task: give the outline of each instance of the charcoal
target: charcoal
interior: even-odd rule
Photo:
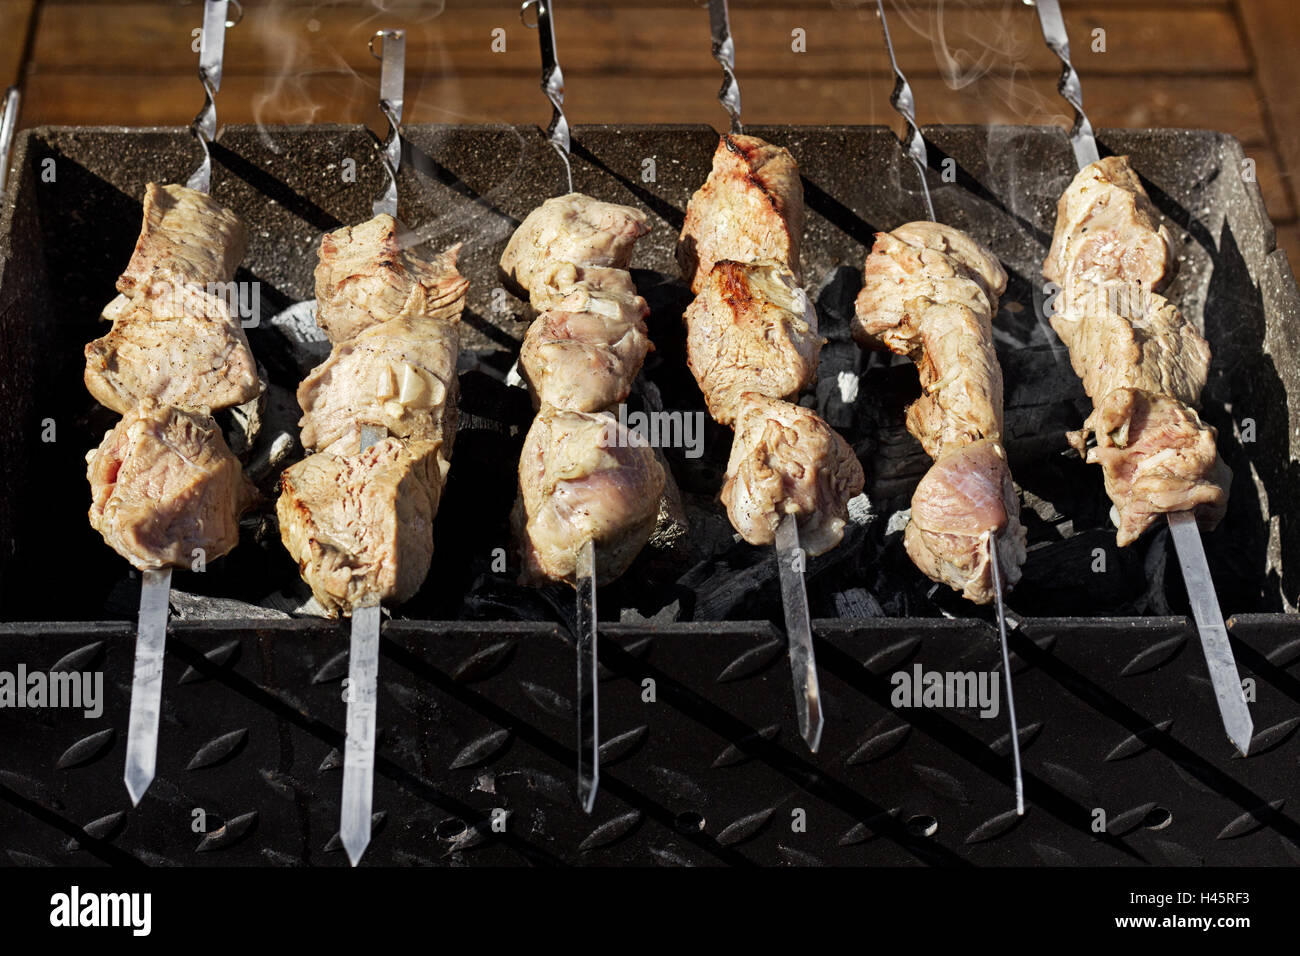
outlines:
[[[847,620],[858,620],[885,617],[885,612],[878,600],[864,588],[858,587],[835,593],[834,597],[837,617]]]
[[[231,620],[254,619],[284,619],[291,616],[283,611],[233,599],[194,594],[172,588],[170,595],[170,603],[172,612],[178,620]]]
[[[329,340],[317,324],[315,317],[316,301],[312,299],[295,303],[269,320],[270,326],[277,331],[301,377],[305,377],[314,368],[328,358],[331,348]]]

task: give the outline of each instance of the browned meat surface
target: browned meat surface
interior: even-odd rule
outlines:
[[[622,269],[577,265],[567,262],[550,264],[536,271],[530,294],[531,304],[541,312],[527,330],[520,354],[520,367],[536,403],[579,411],[604,410],[626,398],[648,352],[653,348],[644,322],[650,311],[644,299],[637,294],[629,273]]]
[[[1043,271],[1045,277],[1066,289],[1085,281],[1126,281],[1151,289],[1158,288],[1172,262],[1172,239],[1126,156],[1111,156],[1084,167],[1058,200],[1056,229]]]
[[[913,496],[910,520],[904,532],[904,547],[919,569],[932,579],[960,591],[965,598],[977,604],[991,603],[996,595],[988,545],[989,535],[995,535],[1005,588],[1013,586],[1021,577],[1020,567],[1026,559],[1025,534],[1019,523],[1019,503],[1004,450],[998,441],[984,439],[956,447],[939,458],[922,479]]]
[[[768,261],[749,263],[722,260],[715,263],[700,292],[685,313],[688,363],[705,397],[711,417],[723,424],[732,425],[741,393],[753,391],[773,399],[791,399],[815,379],[821,344],[815,308],[793,274],[779,263]]]
[[[676,254],[683,274],[688,279],[693,293],[699,294],[715,262],[724,258],[737,261],[773,260],[785,264],[798,282],[802,282],[799,254],[804,222],[803,191],[796,162],[788,151],[752,136],[728,134],[721,137],[707,181],[690,199]]]
[[[357,455],[339,456],[321,451],[286,469],[281,478],[281,492],[276,508],[282,541],[299,566],[300,572],[315,596],[332,616],[351,614],[353,608],[406,601],[416,593],[427,575],[433,552],[433,527],[447,468],[439,442],[386,439]]]
[[[209,416],[147,401],[125,411],[123,418],[87,456],[87,475],[91,488],[90,524],[103,535],[105,542],[139,570],[192,566],[199,548],[206,562],[226,554],[239,542],[238,518],[257,494],[244,477],[237,459],[228,449],[218,426]]]
[[[345,227],[323,237],[316,272],[317,322],[333,344],[349,341],[370,326],[396,318],[419,318],[454,319],[460,316],[469,282],[455,267],[460,248],[459,244],[427,261],[401,245],[394,218],[383,213],[360,225]]]
[[[598,583],[610,582],[627,570],[655,528],[666,476],[652,449],[617,424],[617,419],[607,412],[592,414],[541,407],[525,440],[519,463],[519,494],[511,519],[522,555],[521,583],[574,582],[578,552],[588,539],[596,545]]]
[[[159,282],[134,296],[116,315],[109,333],[85,345],[85,385],[94,397],[108,408],[123,414],[143,399],[186,408],[214,411],[245,403],[261,392],[256,365],[240,322],[232,318],[223,299],[194,286]]]
[[[848,515],[847,502],[861,492],[864,482],[863,470],[849,444],[812,410],[752,392],[741,395],[735,417],[735,434],[721,496],[733,526],[749,544],[773,545],[777,526],[784,514],[796,514],[801,545],[809,555],[818,555],[839,545]]]
[[[1060,299],[1050,323],[1070,349],[1071,362],[1090,398],[1101,399],[1120,386],[1169,395],[1188,405],[1196,405],[1208,375],[1211,354],[1207,341],[1173,304],[1158,294],[1126,284],[1091,284],[1073,300]]]
[[[596,266],[623,270],[628,267],[635,242],[650,231],[648,216],[636,208],[600,201],[578,192],[548,200],[530,213],[512,235],[500,260],[501,270],[520,292],[531,293],[535,282],[558,264],[568,263],[578,266]]]
[[[1192,510],[1202,528],[1209,530],[1217,526],[1226,511],[1232,475],[1217,453],[1215,428],[1204,423],[1191,407],[1172,397],[1129,388],[1119,388],[1109,392],[1085,423],[1083,430],[1070,434],[1071,443],[1091,462],[1102,466],[1106,490],[1118,514],[1117,544],[1122,547],[1132,543],[1164,513]],[[1096,447],[1087,448],[1088,435],[1095,435]]]
[[[459,322],[454,320],[401,317],[368,327],[349,341],[334,345],[329,358],[300,383],[297,395],[304,414],[300,422],[302,442],[305,448],[331,451],[336,454],[356,454],[360,449],[360,428],[363,423],[382,426],[397,438],[440,441],[444,456],[449,458],[457,425]]]
[[[205,194],[182,186],[151,183],[146,186],[142,229],[129,264],[117,283],[118,290],[130,296],[147,291],[156,283],[197,285],[205,288],[209,283],[230,282],[246,251],[247,233],[238,216]]]
[[[1132,543],[1163,514],[1191,510],[1203,528],[1213,529],[1225,511],[1232,474],[1217,454],[1215,429],[1203,423],[1194,409],[1207,378],[1210,359],[1209,344],[1175,306],[1153,291],[1165,280],[1172,258],[1171,238],[1126,157],[1109,157],[1082,169],[1060,199],[1053,243],[1043,267],[1044,276],[1062,286],[1051,323],[1070,351],[1071,361],[1095,407],[1082,429],[1068,437],[1088,462],[1102,465],[1106,490],[1114,506],[1120,547]],[[1096,437],[1096,447],[1087,448],[1089,435]]]
[[[856,304],[854,336],[865,347],[884,348],[911,358],[917,365],[923,394],[907,411],[906,426],[936,462],[914,491],[909,525],[904,536],[905,549],[921,571],[979,604],[994,599],[988,548],[988,537],[995,534],[1005,588],[1019,580],[1027,536],[1019,520],[1019,507],[1001,439],[1003,423],[1003,381],[992,338],[992,322],[1007,276],[995,257],[964,232],[938,223],[916,221],[879,235],[864,267],[864,285]]]

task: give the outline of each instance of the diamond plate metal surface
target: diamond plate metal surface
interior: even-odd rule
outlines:
[[[1266,616],[1235,618],[1230,630],[1244,677],[1256,680],[1258,734],[1250,758],[1238,760],[1223,735],[1190,624],[1182,619],[1134,619],[1116,624],[1029,618],[1011,634],[1029,810],[1021,820],[1012,809],[1006,724],[976,711],[893,707],[891,675],[921,665],[924,670],[996,670],[1001,656],[991,627],[973,622],[934,622],[919,636],[916,622],[815,622],[828,719],[820,754],[809,754],[797,736],[775,629],[733,625],[607,626],[601,648],[604,782],[591,818],[574,800],[570,646],[559,629],[541,625],[388,624],[383,634],[373,840],[363,865],[1141,865],[1294,864],[1300,849],[1296,764],[1300,756],[1300,622]],[[0,845],[9,864],[346,866],[337,830],[343,722],[344,630],[327,622],[291,621],[228,626],[174,623],[167,646],[158,778],[138,809],[118,786],[131,666],[130,626],[0,627],[0,670],[82,667],[104,671],[105,711],[98,721],[68,709],[0,709]],[[1105,828],[1094,830],[1096,809],[1105,810]]]

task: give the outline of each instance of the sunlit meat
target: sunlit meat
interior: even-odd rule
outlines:
[[[356,454],[360,449],[360,429],[363,423],[382,426],[394,437],[416,440],[434,440],[442,443],[444,457],[450,457],[457,422],[459,326],[458,320],[401,317],[368,327],[351,340],[333,346],[330,357],[301,382],[297,395],[304,414],[300,422],[302,444],[309,449],[328,450],[337,454]]]
[[[455,319],[460,316],[469,282],[455,267],[461,246],[456,245],[429,260],[423,259],[402,244],[394,218],[384,213],[358,225],[343,228],[323,236],[315,275],[318,324],[333,344],[348,341],[370,326],[397,318]]]
[[[629,273],[625,270],[563,262],[535,271],[529,299],[539,314],[526,332],[520,355],[520,368],[536,402],[579,411],[599,411],[624,400],[652,345],[644,322],[650,311],[644,299],[637,294]]]
[[[715,263],[698,295],[686,311],[688,364],[702,390],[711,416],[722,424],[733,424],[741,392],[755,392],[770,398],[791,399],[815,379],[822,338],[819,334],[815,308],[791,272],[779,263],[768,261],[747,263],[724,260]]]
[[[286,470],[281,477],[281,491],[276,508],[282,540],[316,599],[331,616],[348,615],[357,607],[406,601],[416,593],[428,573],[433,553],[433,526],[448,466],[439,442],[388,438],[355,455],[314,454]]]
[[[239,321],[232,317],[224,299],[194,286],[160,282],[134,296],[116,311],[111,331],[85,346],[85,386],[101,404],[122,414],[144,399],[186,408],[214,411],[245,403],[258,395],[262,388],[246,335]]]
[[[530,295],[536,281],[558,264],[570,263],[576,266],[596,266],[623,270],[628,268],[635,242],[650,231],[648,215],[632,207],[601,201],[580,193],[572,193],[548,200],[530,213],[512,235],[500,260],[501,270],[520,292]]]
[[[801,547],[810,555],[822,554],[840,544],[848,514],[847,502],[861,492],[864,482],[863,470],[850,446],[812,410],[752,392],[740,395],[734,408],[735,432],[721,497],[733,526],[750,545],[772,545],[780,519],[789,513],[796,516]]]
[[[226,554],[239,542],[238,516],[253,502],[256,492],[243,475],[239,463],[226,444],[216,423],[207,415],[146,401],[124,412],[124,416],[87,457],[87,474],[92,493],[89,521],[109,545],[136,568],[191,567],[198,557],[207,562]]]
[[[802,279],[799,254],[804,222],[803,191],[796,162],[787,150],[751,136],[728,134],[721,137],[708,179],[690,200],[677,250],[678,264],[696,294],[700,292],[716,261],[726,259],[743,262],[770,259],[784,264],[800,283]]]
[[[231,281],[247,247],[247,233],[238,216],[205,194],[176,184],[162,186],[150,182],[145,191],[142,228],[129,264],[117,283],[118,291],[130,297],[157,283],[206,285]]]
[[[1051,322],[1070,351],[1070,359],[1095,407],[1081,429],[1068,437],[1088,462],[1102,465],[1106,490],[1114,506],[1120,547],[1132,543],[1163,514],[1192,510],[1202,528],[1213,529],[1225,513],[1232,474],[1217,453],[1215,430],[1201,420],[1195,409],[1208,376],[1210,349],[1202,334],[1169,302],[1152,291],[1165,280],[1172,258],[1170,237],[1126,157],[1109,157],[1080,170],[1058,203],[1058,217],[1052,246],[1043,268],[1044,275],[1062,286]]]
[[[574,582],[578,553],[588,539],[596,545],[598,583],[610,582],[626,571],[654,530],[666,478],[663,469],[650,447],[607,412],[593,414],[542,407],[524,441],[519,467],[520,494],[511,517],[521,554],[523,584],[550,581]]]
[[[964,232],[936,222],[913,222],[878,236],[864,267],[864,285],[856,304],[854,335],[861,345],[909,356],[917,365],[923,395],[907,411],[906,426],[936,462],[915,490],[904,545],[911,559],[932,579],[951,586],[976,603],[989,603],[996,595],[988,552],[990,536],[996,536],[1004,588],[1017,583],[1025,556],[1025,534],[1001,436],[1003,424],[1003,381],[992,338],[992,322],[1007,276],[995,257]]]

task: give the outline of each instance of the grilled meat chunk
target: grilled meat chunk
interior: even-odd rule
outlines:
[[[245,403],[258,395],[262,388],[242,324],[232,318],[224,300],[194,285],[159,282],[133,295],[126,307],[116,312],[110,332],[86,345],[84,381],[91,394],[106,407],[124,414],[141,400],[149,399],[162,404],[214,411]]]
[[[864,266],[864,286],[857,300],[853,334],[864,347],[888,349],[911,358],[917,365],[923,395],[907,409],[906,426],[936,462],[915,490],[903,545],[916,565],[933,580],[949,585],[977,604],[995,599],[987,538],[995,534],[1004,588],[1019,580],[1027,535],[1019,520],[1019,507],[1001,439],[1003,424],[1003,381],[992,338],[992,322],[1007,275],[994,256],[964,232],[935,222],[915,222],[878,235]]]
[[[310,456],[283,472],[276,509],[282,541],[318,600],[332,616],[350,616],[353,608],[408,600],[416,593],[429,571],[433,550],[433,526],[448,466],[439,442],[388,438],[355,455],[343,456],[322,452]]]
[[[773,545],[778,524],[785,514],[796,514],[801,545],[808,554],[816,556],[839,545],[848,515],[847,502],[861,492],[864,482],[862,467],[846,441],[812,410],[750,391],[740,396],[735,411],[735,434],[721,496],[733,526],[749,544]]]
[[[1232,474],[1217,453],[1215,428],[1203,422],[1191,407],[1171,396],[1129,388],[1119,388],[1105,395],[1079,432],[1069,433],[1070,442],[1089,462],[1102,465],[1106,491],[1116,509],[1119,547],[1131,544],[1164,513],[1192,510],[1202,528],[1212,531],[1226,512]],[[1096,447],[1087,448],[1088,435],[1095,435]]]
[[[815,379],[822,340],[814,307],[792,273],[776,261],[744,263],[723,259],[714,264],[699,294],[686,311],[688,364],[704,395],[711,417],[723,424],[732,425],[742,392],[755,392],[774,399],[791,399]]]
[[[87,476],[92,490],[89,521],[109,545],[136,568],[190,567],[199,548],[208,562],[225,554],[239,542],[239,516],[257,494],[244,476],[239,463],[226,444],[216,423],[207,415],[145,400],[124,412],[123,418],[107,433],[99,447],[87,454]]]
[[[695,295],[701,292],[716,261],[726,259],[738,261],[773,260],[785,265],[798,282],[802,282],[799,254],[804,222],[803,192],[797,164],[789,152],[750,135],[723,134],[715,151],[710,176],[689,202],[677,250],[677,260]]]
[[[1117,280],[1156,290],[1165,278],[1172,263],[1172,239],[1126,156],[1109,156],[1081,169],[1058,201],[1056,230],[1043,270],[1044,277],[1066,289],[1085,281],[1102,282]]]
[[[304,414],[300,422],[303,447],[347,455],[360,451],[361,424],[380,425],[396,438],[440,441],[444,457],[450,458],[457,421],[459,322],[406,316],[370,326],[349,341],[334,345],[330,357],[301,382],[296,395]]]
[[[315,275],[318,323],[332,343],[338,344],[351,339],[370,326],[398,318],[459,319],[469,282],[456,268],[459,244],[426,261],[401,245],[394,218],[383,213],[359,225],[346,227],[323,236]]]
[[[536,272],[529,299],[541,312],[527,330],[520,354],[520,369],[531,390],[535,404],[588,412],[606,409],[626,398],[646,355],[653,348],[644,322],[650,311],[644,299],[638,295],[627,270],[552,262]]]
[[[247,233],[239,217],[206,194],[175,184],[163,186],[151,182],[146,188],[142,228],[129,264],[117,283],[118,291],[130,297],[148,291],[156,284],[207,286],[231,281],[247,247]]]
[[[572,193],[545,201],[528,215],[511,237],[500,259],[500,269],[522,295],[530,293],[535,283],[558,264],[570,263],[576,266],[596,266],[623,270],[628,267],[635,242],[650,231],[648,216],[635,208],[601,201],[579,193]]]
[[[996,596],[987,539],[994,534],[1005,588],[1011,588],[1021,577],[1020,567],[1026,559],[1025,533],[1019,522],[1019,503],[1003,447],[995,440],[984,439],[958,446],[941,456],[922,479],[913,495],[910,519],[904,533],[904,547],[918,568],[932,579],[961,592],[963,597],[977,604],[991,603]]]
[[[578,552],[589,538],[596,546],[598,583],[604,584],[620,576],[629,567],[655,528],[666,476],[652,449],[607,412],[591,414],[542,406],[524,442],[519,465],[519,495],[512,514],[512,523],[522,560],[521,583],[574,582]]]

